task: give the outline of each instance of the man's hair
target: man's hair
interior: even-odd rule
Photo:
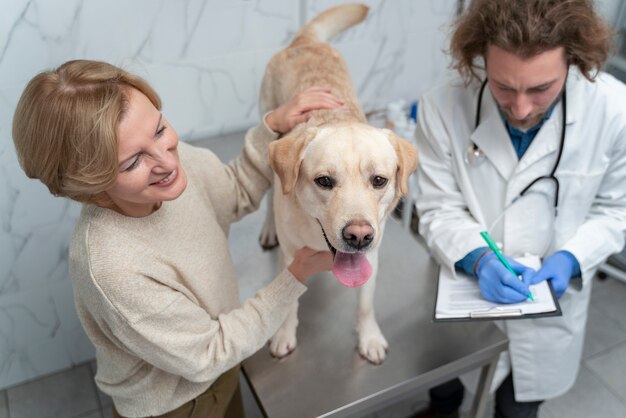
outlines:
[[[128,96],[132,88],[140,90],[158,110],[161,106],[159,97],[146,81],[115,66],[99,61],[76,60],[67,62],[56,69],[38,74],[28,83],[18,103],[13,120],[13,138],[20,164],[28,177],[38,179],[45,184],[53,195],[66,197],[81,202],[101,203],[108,200],[104,191],[114,184],[118,174],[118,147],[117,128],[128,107]]]
[[[613,33],[604,21],[594,12],[593,0],[472,0],[467,12],[460,16],[455,23],[450,48],[454,68],[458,70],[467,83],[473,78],[480,78],[478,70],[482,65],[477,60],[484,58],[488,45],[494,45],[523,58],[528,58],[547,50],[563,47],[569,65],[575,65],[587,79],[593,80],[606,61],[612,46],[611,39]]]

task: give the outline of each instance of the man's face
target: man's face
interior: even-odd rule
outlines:
[[[485,57],[485,61],[489,87],[493,96],[510,124],[516,128],[524,130],[532,127],[542,120],[550,106],[558,100],[566,79],[568,68],[564,48],[560,47],[542,52],[530,58],[522,58],[494,45],[489,45]]]

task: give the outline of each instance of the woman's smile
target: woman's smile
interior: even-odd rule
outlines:
[[[174,183],[178,177],[178,170],[176,169],[171,172],[165,177],[161,180],[154,183],[151,184],[158,187],[168,187]]]

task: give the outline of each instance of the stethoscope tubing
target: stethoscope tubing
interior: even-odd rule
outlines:
[[[562,124],[559,149],[555,163],[550,174],[538,177],[530,183],[520,192],[519,196],[523,196],[534,184],[544,179],[553,179],[555,183],[555,190],[554,207],[556,212],[558,207],[559,191],[559,182],[555,174],[560,162],[563,153],[565,137],[567,108],[566,89],[564,88],[561,96],[562,104]],[[475,116],[475,125],[474,130],[476,130],[480,123],[482,99],[485,88],[489,79],[485,78],[479,91]],[[478,151],[478,146],[472,141],[472,151],[474,152]]]

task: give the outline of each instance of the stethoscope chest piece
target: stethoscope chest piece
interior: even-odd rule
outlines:
[[[476,166],[485,161],[485,154],[476,144],[472,142],[468,147],[466,152],[465,159],[465,163],[471,166]]]

